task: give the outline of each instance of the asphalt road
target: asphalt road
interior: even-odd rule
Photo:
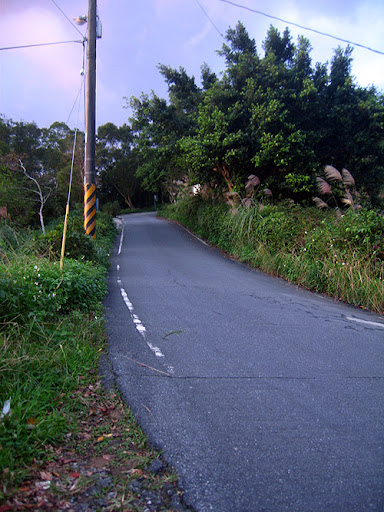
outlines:
[[[181,227],[150,214],[123,216],[124,228],[117,242],[109,279],[109,294],[106,301],[109,353],[117,384],[152,443],[163,450],[165,458],[179,472],[187,503],[198,511],[233,512],[283,511],[318,512],[384,511],[384,319],[360,310],[302,290],[279,279],[270,277],[231,260],[200,241]]]

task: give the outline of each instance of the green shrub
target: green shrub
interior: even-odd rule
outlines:
[[[65,252],[65,257],[68,258],[79,259],[89,261],[97,260],[96,249],[93,239],[85,234],[83,229],[81,232],[77,230],[69,223],[66,237]],[[60,259],[63,234],[63,225],[58,225],[46,234],[39,237],[38,245],[41,252],[45,253],[54,259]]]
[[[89,262],[81,262],[74,260],[65,261],[64,270],[60,271],[59,264],[40,258],[17,259],[9,264],[0,264],[0,322],[4,323],[19,318],[22,322],[31,317],[41,320],[55,317],[59,314],[64,314],[74,310],[86,311],[91,309],[96,302],[102,300],[106,290],[104,274],[104,269]]]
[[[96,223],[96,240],[93,239],[84,232],[82,212],[75,212],[68,220],[65,248],[65,258],[96,262],[108,267],[109,249],[116,235],[116,228],[110,215],[103,212],[97,212]],[[53,260],[60,260],[63,232],[63,220],[44,235],[40,235],[36,240],[36,244],[38,251]]]
[[[362,306],[380,313],[384,313],[384,219],[378,212],[371,210],[348,210],[342,217],[332,210],[322,210],[289,205],[274,205],[246,207],[239,207],[233,212],[224,204],[206,202],[199,198],[186,198],[163,210],[162,215],[181,222],[199,235],[243,261],[263,270],[315,291],[325,293],[356,305]]]
[[[107,214],[113,217],[114,217],[120,214],[121,212],[121,207],[118,201],[116,199],[115,201],[106,203],[102,208],[102,211]]]

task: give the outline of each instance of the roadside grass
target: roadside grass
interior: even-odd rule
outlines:
[[[319,293],[324,293],[337,299],[384,315],[384,219],[380,212],[369,210],[356,211],[350,210],[338,214],[334,211],[322,211],[317,209],[288,205],[268,205],[262,208],[258,205],[251,207],[239,207],[233,212],[224,204],[215,204],[204,201],[198,197],[189,197],[162,210],[161,215],[181,223],[202,237],[234,257],[266,272]]]
[[[80,404],[67,398],[77,388],[85,377],[97,364],[100,342],[103,338],[103,330],[102,321],[93,314],[82,314],[76,311],[69,314],[55,323],[42,323],[32,319],[21,326],[15,321],[6,326],[0,334],[0,395],[3,401],[10,399],[10,412],[0,423],[0,469],[10,477],[11,482],[17,482],[24,478],[29,466],[33,460],[39,460],[52,453],[52,445],[61,441],[68,431],[76,430],[77,426],[72,417],[77,411]]]
[[[81,224],[75,217],[72,221],[70,242],[67,247],[64,269],[61,273],[57,261],[57,242],[61,236],[57,225],[44,237],[31,232],[21,232],[6,223],[0,225],[0,436],[0,510],[33,509],[68,510],[87,505],[96,510],[121,510],[144,511],[151,500],[160,501],[159,510],[168,510],[166,503],[182,501],[174,473],[161,461],[159,453],[150,446],[128,407],[124,405],[116,390],[107,391],[102,386],[98,372],[99,358],[106,348],[102,300],[105,293],[109,251],[116,235],[116,228],[108,215],[98,214],[99,231],[96,243],[82,237]],[[158,460],[157,467],[150,469],[154,460]]]

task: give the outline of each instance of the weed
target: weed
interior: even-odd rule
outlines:
[[[161,213],[167,217],[181,222],[228,253],[251,265],[317,292],[325,293],[338,299],[384,314],[384,308],[384,218],[378,211],[350,208],[339,217],[333,210],[321,210],[314,208],[305,208],[295,205],[265,205],[262,209],[257,205],[248,207],[240,206],[233,213],[227,205],[209,203],[199,199],[186,198]],[[347,182],[349,176],[344,172]]]

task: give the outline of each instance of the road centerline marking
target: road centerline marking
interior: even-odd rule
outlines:
[[[117,255],[119,256],[121,254],[123,241],[124,239],[124,222],[122,225],[122,229],[120,237],[120,241]]]
[[[116,279],[119,286],[121,295],[126,306],[130,313],[131,319],[136,329],[145,341],[149,349],[154,353],[157,358],[165,357],[160,348],[156,346],[149,342],[146,338],[146,328],[141,321],[138,315],[134,313],[134,307],[122,285],[122,281],[120,279]]]

